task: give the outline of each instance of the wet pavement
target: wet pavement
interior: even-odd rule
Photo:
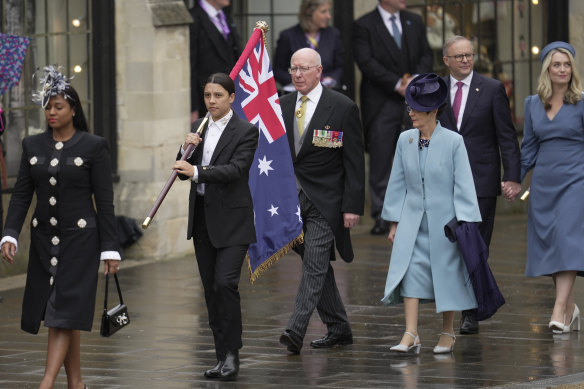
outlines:
[[[480,334],[457,336],[453,354],[436,356],[432,352],[441,328],[441,315],[436,314],[433,304],[420,305],[419,331],[423,347],[419,356],[400,356],[389,352],[389,347],[399,342],[404,330],[403,305],[388,307],[380,303],[389,261],[389,245],[384,237],[369,236],[370,225],[359,225],[354,232],[355,260],[351,265],[338,260],[334,265],[337,280],[353,328],[354,345],[332,349],[310,349],[309,340],[321,337],[326,331],[315,312],[300,355],[291,355],[278,343],[279,335],[285,327],[293,306],[300,275],[300,260],[294,253],[286,256],[250,286],[246,268],[242,274],[241,290],[244,324],[244,346],[240,353],[241,363],[240,375],[235,383],[222,383],[203,378],[203,371],[215,364],[212,336],[208,328],[203,293],[193,256],[165,261],[124,261],[120,278],[132,324],[109,338],[99,337],[103,289],[100,281],[93,332],[82,334],[82,366],[85,382],[92,388],[325,388],[546,388],[566,384],[584,384],[584,349],[580,332],[553,337],[547,327],[554,299],[553,285],[550,278],[527,279],[523,276],[526,246],[526,216],[522,214],[498,215],[491,249],[490,266],[508,303],[492,318],[480,323]],[[20,331],[20,307],[23,291],[23,277],[0,279],[0,294],[5,298],[0,304],[0,388],[36,388],[44,371],[47,331],[44,327],[37,337]],[[584,306],[583,293],[584,283],[579,279],[576,283],[577,302]],[[59,376],[57,388],[67,387],[63,370]]]

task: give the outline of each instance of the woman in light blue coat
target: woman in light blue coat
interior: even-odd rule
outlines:
[[[388,238],[393,246],[383,302],[388,305],[404,302],[406,321],[406,330],[399,344],[391,348],[392,352],[420,352],[421,344],[417,329],[419,302],[435,301],[437,313],[443,312],[443,326],[438,343],[434,349],[434,353],[448,353],[452,351],[455,340],[453,327],[454,311],[477,308],[477,303],[469,277],[456,243],[451,242],[445,237],[444,227],[454,216],[459,221],[480,222],[481,218],[468,157],[462,136],[441,126],[436,118],[448,95],[447,86],[441,78],[434,74],[424,74],[415,78],[408,86],[405,97],[414,128],[402,133],[399,139],[382,211],[382,219],[392,222]]]

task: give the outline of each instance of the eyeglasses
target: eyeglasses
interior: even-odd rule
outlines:
[[[466,54],[462,54],[451,56],[445,56],[448,58],[454,58],[456,61],[461,62],[463,61],[463,57],[464,58],[468,61],[474,60],[475,58],[475,54],[473,53],[470,53]]]
[[[309,71],[311,68],[321,66],[319,65],[315,65],[311,66],[305,66],[288,68],[288,72],[291,74],[295,74],[299,70],[301,74],[303,74]]]

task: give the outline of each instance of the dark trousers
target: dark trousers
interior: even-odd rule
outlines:
[[[331,251],[333,247],[334,235],[329,223],[308,198],[302,190],[299,195],[299,199],[304,227],[304,248],[302,258],[302,275],[295,303],[294,311],[288,323],[287,329],[293,332],[303,339],[306,333],[310,318],[315,308],[321,319],[326,325],[329,333],[340,335],[346,335],[351,334],[351,330],[346,312],[337,287],[333,269],[330,263]]]
[[[405,108],[405,103],[402,101],[388,100],[375,118],[371,122],[367,124],[365,141],[369,155],[369,187],[371,211],[371,215],[373,219],[379,219],[382,209],[386,191],[390,175],[397,142],[399,135],[406,126],[411,126],[411,122]]]
[[[489,247],[494,227],[494,222],[496,210],[497,198],[495,197],[479,197],[478,202],[481,215],[482,221],[479,225],[479,230],[482,237],[487,247]]]
[[[213,334],[217,360],[223,360],[228,351],[239,350],[242,346],[242,321],[240,299],[238,288],[242,265],[249,245],[232,246],[221,248],[215,248],[210,241],[207,229],[204,208],[204,200],[196,201],[193,242],[199,271],[203,285],[208,314],[209,324]]]

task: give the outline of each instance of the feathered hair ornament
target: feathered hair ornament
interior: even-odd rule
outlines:
[[[60,72],[61,66],[55,65],[44,66],[44,76],[40,80],[40,90],[36,93],[33,94],[32,101],[37,104],[39,104],[44,108],[46,107],[51,97],[61,94],[67,99],[72,100],[72,99],[65,91],[70,84],[69,80],[73,79],[65,76]],[[34,78],[36,74],[32,76]]]

